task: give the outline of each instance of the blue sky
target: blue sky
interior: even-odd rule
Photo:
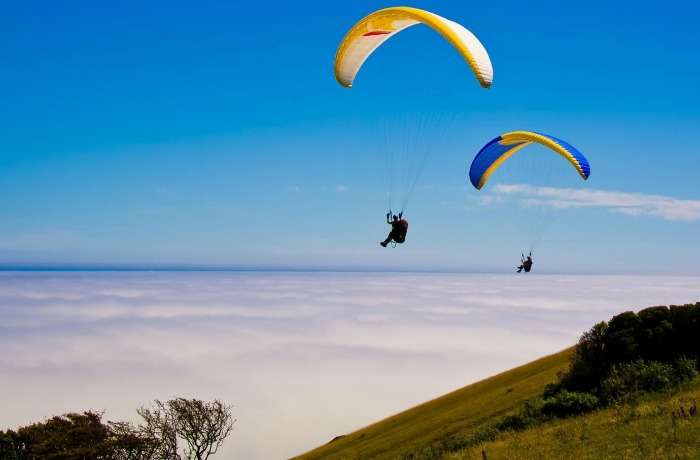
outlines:
[[[9,4],[0,20],[0,92],[0,263],[7,265],[157,265],[507,270],[534,238],[541,271],[598,273],[643,271],[699,273],[700,192],[697,182],[700,160],[694,138],[700,120],[698,4],[692,3],[591,2],[567,6],[557,2],[422,2],[416,5],[460,22],[475,33],[489,50],[495,69],[494,88],[482,91],[456,52],[430,29],[417,27],[403,33],[370,58],[351,91],[336,84],[331,66],[337,43],[356,19],[387,4],[376,2],[286,2],[242,5],[238,2],[155,2],[106,5],[89,2]],[[557,157],[528,169],[528,159],[515,159],[485,194],[465,186],[468,163],[480,146],[498,134],[515,129],[539,130],[566,139],[586,154],[592,165],[591,179],[584,184]],[[385,235],[385,152],[400,143],[399,128],[407,118],[409,127],[425,119],[420,142],[436,145],[406,212],[411,223],[408,243],[398,250],[383,250],[375,244]],[[497,189],[500,183],[554,188]],[[384,125],[397,137],[387,143],[380,134]],[[571,197],[570,189],[584,189],[589,195]],[[534,149],[535,164],[547,153]],[[522,200],[539,203],[528,208]]]

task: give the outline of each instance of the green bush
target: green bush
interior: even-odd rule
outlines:
[[[547,384],[544,388],[543,393],[543,398],[547,399],[554,396],[564,389],[564,385],[561,381],[561,375],[558,381]]]
[[[676,384],[680,384],[693,379],[698,375],[697,363],[694,359],[683,356],[675,360],[674,367],[674,376]]]
[[[505,416],[498,424],[497,428],[502,431],[519,431],[535,425],[539,422],[537,421],[539,420],[528,417],[524,417],[521,413],[516,413]]]
[[[645,362],[659,362],[674,366],[681,373],[672,379],[684,381],[693,374],[693,367],[698,368],[685,361],[679,369],[676,361],[683,356],[696,361],[700,359],[700,342],[697,338],[700,334],[700,301],[699,303],[668,307],[660,306],[646,308],[637,313],[630,311],[616,315],[607,322],[598,323],[581,337],[578,343],[569,368],[556,384],[546,389],[544,397],[550,397],[562,390],[600,394],[604,379],[619,379],[619,366],[641,360]],[[643,388],[659,388],[665,385],[664,369],[657,368],[651,369],[637,369],[645,380],[639,385]],[[610,382],[606,385],[616,387],[624,382]],[[633,391],[636,385],[631,385]]]
[[[500,433],[500,431],[496,426],[492,425],[488,425],[477,430],[472,436],[470,436],[468,445],[472,445],[471,446],[493,441],[497,438]]]
[[[676,377],[674,367],[668,364],[654,361],[650,362],[646,362],[640,359],[632,362],[613,366],[611,371],[601,384],[600,391],[602,398],[609,403],[635,395],[641,392],[656,391],[661,391],[669,389],[676,381]]]
[[[541,411],[543,414],[548,416],[563,417],[580,415],[596,409],[599,405],[599,401],[598,397],[592,394],[584,392],[571,392],[563,390],[553,396],[545,399]]]
[[[513,431],[522,430],[540,423],[544,420],[542,409],[544,401],[540,398],[528,401],[515,413],[507,415],[497,423],[496,428],[500,431]]]
[[[17,435],[13,430],[9,430],[6,432],[0,431],[0,459],[7,460],[16,460],[20,458],[19,456],[18,449],[16,446],[17,442]]]

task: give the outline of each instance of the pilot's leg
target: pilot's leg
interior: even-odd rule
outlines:
[[[384,241],[380,242],[380,244],[382,247],[386,247],[392,240],[393,238],[393,234],[391,233],[390,232],[388,236]]]

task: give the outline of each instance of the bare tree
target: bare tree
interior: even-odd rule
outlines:
[[[142,407],[136,411],[144,420],[145,424],[140,427],[141,430],[146,437],[159,440],[158,445],[152,458],[166,460],[180,460],[181,458],[178,453],[177,442],[177,435],[175,431],[175,425],[171,415],[167,407],[161,401],[155,400],[153,409]]]
[[[183,439],[187,446],[183,450],[184,457],[189,460],[205,460],[215,454],[232,431],[235,420],[231,414],[231,407],[217,400],[207,402],[195,399],[177,398],[166,402],[155,401],[152,409],[142,408],[137,412],[143,417],[150,434],[164,440],[164,458],[171,459],[181,458],[177,452],[177,438]]]
[[[164,455],[162,440],[152,435],[145,426],[135,426],[128,422],[116,421],[118,422],[110,421],[108,424],[111,435],[112,443],[112,451],[110,459],[115,460],[175,460],[175,457]]]

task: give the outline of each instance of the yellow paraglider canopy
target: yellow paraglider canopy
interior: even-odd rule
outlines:
[[[389,38],[411,26],[418,24],[425,24],[440,33],[446,40],[452,44],[468,63],[482,87],[487,88],[491,86],[493,79],[493,69],[487,51],[475,35],[461,25],[457,23],[427,11],[409,7],[392,7],[373,12],[355,24],[345,36],[338,49],[335,60],[335,75],[338,82],[345,87],[352,87],[355,78],[366,59]]]

